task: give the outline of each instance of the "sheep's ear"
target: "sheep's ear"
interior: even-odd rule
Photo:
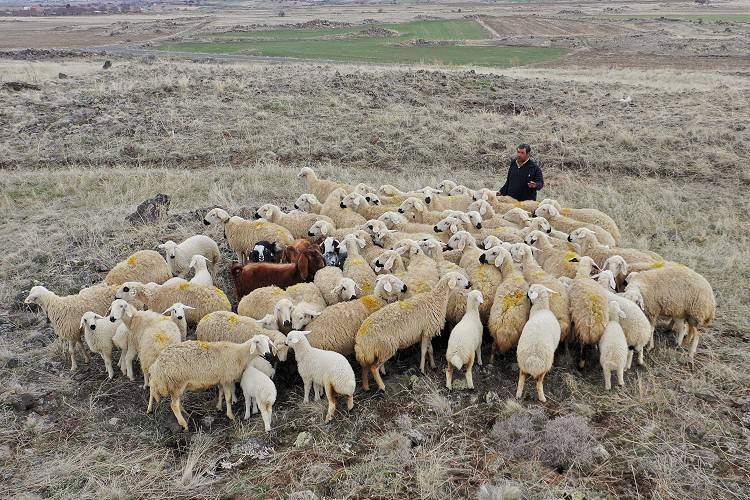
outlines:
[[[84,318],[82,315],[80,322],[79,327],[80,328],[78,329],[83,328],[84,322]]]
[[[306,256],[302,255],[297,261],[297,267],[301,278],[305,281],[309,278],[310,269],[310,265]]]
[[[169,308],[165,310],[162,314],[163,315],[168,314],[166,313],[171,313],[173,309],[174,308],[170,307]]]
[[[610,282],[610,287],[614,290],[616,290],[616,283],[613,275],[611,274],[610,273],[609,284]]]
[[[494,264],[496,267],[500,267],[503,263],[504,258],[504,254],[502,252],[498,254],[495,259]]]
[[[191,306],[185,305],[183,305],[183,309],[188,310],[195,310],[196,308]]]
[[[387,293],[391,293],[392,291],[392,284],[388,281],[384,284],[383,288]]]
[[[398,254],[403,256],[406,252],[407,248],[405,246],[401,246],[395,249]]]
[[[538,296],[538,293],[535,291],[530,290],[527,295],[530,300],[536,300]]]
[[[557,294],[560,293],[556,291],[549,288],[545,287],[545,289],[548,293],[553,294]]]
[[[415,200],[414,204],[414,208],[419,211],[424,211],[425,209],[425,204],[420,200]]]
[[[482,204],[481,204],[478,211],[479,211],[480,215],[484,216],[487,212],[487,208],[486,205]]]
[[[362,239],[357,237],[356,240],[356,241],[360,248],[364,248],[366,246],[366,242]]]
[[[620,309],[618,312],[618,314],[619,318],[624,319],[626,319],[627,316],[626,316],[625,312]]]
[[[458,244],[458,248],[461,252],[462,251],[465,249],[466,244],[466,241],[463,237]]]
[[[458,228],[456,224],[454,223],[453,223],[449,226],[450,232],[454,234],[457,232],[458,232]]]
[[[389,269],[393,269],[395,261],[395,255],[391,255],[387,260],[385,266],[385,267]]]
[[[455,288],[457,285],[457,280],[455,277],[451,277],[450,279],[449,277],[448,284],[449,288]]]
[[[160,249],[164,249],[166,248],[165,244],[159,244],[158,247]]]

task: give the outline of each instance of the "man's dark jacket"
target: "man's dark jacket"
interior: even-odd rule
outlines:
[[[512,159],[509,169],[506,182],[499,191],[499,195],[505,195],[510,196],[520,201],[531,200],[536,200],[537,191],[542,189],[544,184],[542,171],[535,160],[529,159],[519,168],[517,165],[517,159]],[[537,183],[537,188],[529,188],[527,184],[529,181],[533,181]]]

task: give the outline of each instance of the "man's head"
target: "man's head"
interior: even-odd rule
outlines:
[[[518,146],[517,151],[517,162],[520,164],[524,163],[529,157],[531,150],[530,145],[524,143]]]

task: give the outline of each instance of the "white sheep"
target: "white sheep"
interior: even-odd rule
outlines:
[[[449,192],[454,188],[458,186],[458,185],[455,181],[446,179],[442,181],[437,185],[437,189],[442,191],[445,192]]]
[[[352,278],[345,278],[341,269],[337,267],[327,266],[317,272],[313,282],[320,290],[327,305],[332,305],[337,303],[351,300],[357,296],[358,291],[361,292]]]
[[[276,286],[266,286],[254,290],[242,298],[238,304],[237,311],[238,315],[256,318],[262,318],[271,313],[277,320],[278,327],[284,328],[286,323],[287,328],[291,327],[291,313],[294,305],[286,291]],[[285,301],[279,305],[283,298]]]
[[[543,217],[548,220],[551,225],[556,229],[569,233],[581,227],[585,227],[595,232],[599,242],[605,245],[615,246],[616,242],[612,235],[599,226],[572,219],[561,214],[557,208],[550,204],[540,204],[534,213],[537,216]]]
[[[355,344],[355,352],[357,360],[362,367],[363,388],[369,391],[369,374],[373,375],[379,388],[385,391],[385,386],[380,376],[379,367],[390,359],[400,349],[404,349],[417,343],[421,343],[420,371],[425,372],[425,357],[429,351],[430,367],[435,368],[431,339],[440,334],[445,322],[447,304],[450,290],[461,287],[469,289],[470,284],[466,277],[458,273],[449,273],[440,279],[436,287],[429,291],[386,306],[372,313],[362,324],[357,333]]]
[[[291,331],[287,337],[287,345],[295,351],[295,357],[297,361],[298,371],[303,380],[304,388],[304,403],[309,402],[309,393],[311,385],[316,384],[324,388],[329,403],[325,421],[332,421],[336,407],[336,395],[347,395],[347,407],[350,411],[354,405],[353,395],[356,387],[354,373],[351,366],[344,356],[336,352],[319,349],[311,346],[307,338],[309,331]]]
[[[190,279],[190,283],[209,287],[213,287],[213,280],[211,272],[208,269],[208,260],[202,255],[194,255],[191,260],[189,265],[190,269],[194,269],[195,273],[194,277]]]
[[[570,234],[568,238],[571,242],[579,244],[581,249],[581,254],[590,256],[598,266],[602,267],[607,259],[613,256],[618,255],[624,259],[627,263],[653,263],[665,260],[658,254],[653,252],[629,248],[625,248],[611,247],[599,244],[596,234],[585,226],[574,230]]]
[[[323,220],[329,222],[333,222],[328,216],[300,211],[294,211],[287,213],[282,212],[279,206],[272,204],[265,204],[258,208],[255,214],[255,219],[263,219],[283,227],[287,229],[294,238],[307,238],[310,226],[319,220]]]
[[[210,237],[203,235],[195,235],[186,239],[178,244],[171,240],[167,241],[157,247],[165,251],[166,261],[173,276],[179,276],[183,277],[188,271],[193,256],[197,255],[201,255],[206,258],[208,266],[212,276],[216,276],[216,267],[220,259],[220,252],[217,243]],[[140,280],[130,279],[126,281],[144,281]]]
[[[285,361],[287,357],[286,336],[277,329],[275,321],[271,325],[267,322],[265,317],[260,320],[226,311],[216,311],[203,317],[196,328],[196,339],[208,342],[227,341],[241,344],[256,335],[264,335],[271,341],[270,346],[275,356],[281,361]]]
[[[562,207],[556,200],[550,199],[545,199],[539,204],[551,204],[564,216],[584,222],[596,225],[607,231],[615,239],[615,244],[619,245],[621,241],[621,235],[618,227],[614,220],[606,214],[596,209],[590,208],[572,208]]]
[[[193,307],[180,303],[175,303],[162,313],[164,315],[168,314],[174,323],[177,325],[180,332],[181,341],[185,341],[187,334],[187,326],[186,311],[195,309]]]
[[[629,355],[628,347],[624,332],[618,321],[627,317],[615,301],[610,301],[608,305],[608,312],[609,320],[598,343],[600,355],[599,360],[603,371],[605,387],[606,391],[611,389],[611,372],[614,371],[617,375],[618,385],[624,386],[624,373]]]
[[[112,364],[113,338],[121,322],[111,322],[108,317],[102,316],[92,311],[87,311],[81,318],[80,323],[85,341],[92,352],[100,354],[104,362],[109,379],[112,379],[114,375]]]
[[[400,241],[394,249],[401,256],[408,257],[409,262],[404,273],[400,275],[396,273],[410,288],[410,293],[421,293],[430,290],[436,286],[440,278],[440,274],[435,261],[424,253],[420,246],[416,241],[409,239],[405,239]]]
[[[114,266],[105,277],[104,282],[109,285],[118,285],[130,281],[151,282],[161,284],[173,276],[166,261],[158,252],[151,250],[142,250],[136,252]]]
[[[379,217],[384,213],[390,210],[390,208],[374,204],[370,204],[363,194],[352,192],[345,196],[340,203],[340,207],[343,209],[347,208],[351,209],[368,220]]]
[[[300,302],[294,306],[291,317],[293,330],[299,330],[304,328],[308,324],[321,314],[324,309],[305,302]]]
[[[309,167],[305,167],[300,170],[298,177],[299,179],[303,179],[306,183],[307,187],[307,192],[312,193],[318,200],[325,200],[334,190],[343,188],[345,192],[351,191],[352,187],[333,181],[319,178],[313,170]]]
[[[251,402],[252,404],[252,413],[256,414],[259,408],[264,423],[265,431],[269,432],[271,428],[272,408],[277,396],[277,390],[271,378],[250,364],[249,364],[243,374],[240,383],[245,400],[245,409],[244,420],[249,420],[251,412]]]
[[[337,228],[349,228],[361,226],[367,219],[349,208],[342,208],[341,203],[348,192],[344,189],[336,189],[330,193],[324,202],[321,210],[321,214],[330,217]]]
[[[579,344],[582,346],[597,344],[610,320],[608,313],[608,301],[606,293],[590,276],[594,263],[590,257],[584,256],[579,259],[577,274],[569,286],[569,301],[573,331]]]
[[[244,265],[247,261],[247,257],[257,242],[264,241],[274,242],[284,247],[291,245],[294,239],[291,234],[286,228],[270,222],[261,220],[251,221],[238,216],[231,216],[224,210],[220,208],[214,208],[208,212],[203,221],[205,225],[222,224],[224,229],[224,234],[229,246],[236,255],[240,264]]]
[[[475,361],[482,366],[481,349],[483,326],[479,313],[479,306],[483,301],[482,293],[477,290],[471,290],[466,297],[466,311],[463,317],[454,327],[451,331],[446,352],[447,367],[446,372],[446,387],[450,390],[452,386],[453,369],[461,369],[466,366],[465,376],[468,389],[473,389],[472,369]]]
[[[375,272],[360,255],[359,250],[366,246],[366,241],[352,234],[350,234],[344,237],[343,243],[346,248],[348,255],[343,267],[343,273],[345,277],[350,278],[359,286],[364,294],[369,294],[373,292],[376,278]]]
[[[200,390],[220,385],[225,398],[228,418],[234,420],[231,404],[231,394],[234,383],[240,379],[251,359],[267,354],[269,350],[268,338],[263,335],[257,335],[243,343],[191,341],[182,342],[164,349],[151,367],[151,376],[149,402],[147,413],[151,412],[153,402],[159,403],[160,398],[169,395],[171,399],[170,406],[179,424],[187,431],[188,425],[181,412],[181,396],[187,390]]]
[[[88,363],[90,358],[82,343],[80,321],[84,313],[92,311],[98,314],[106,314],[115,296],[116,287],[101,284],[95,286],[82,289],[77,295],[59,296],[42,286],[33,286],[24,302],[24,304],[37,304],[47,316],[55,333],[63,341],[63,346],[67,347],[71,360],[71,370],[75,371],[77,367],[75,354],[77,349]]]
[[[551,243],[548,235],[539,231],[531,231],[525,238],[524,243],[537,249],[535,257],[538,262],[546,272],[557,278],[564,276],[571,278],[575,277],[578,270],[577,260],[581,257],[575,252],[554,247]]]
[[[316,196],[310,193],[305,193],[300,195],[294,203],[292,207],[296,210],[310,213],[319,214],[323,206]]]
[[[530,376],[536,379],[537,394],[539,401],[546,402],[543,385],[544,378],[553,366],[554,354],[560,341],[560,327],[557,319],[550,309],[549,304],[550,294],[558,293],[540,284],[531,284],[529,288],[527,295],[532,304],[528,320],[524,326],[518,342],[516,353],[519,370],[519,377],[516,398],[522,398],[526,376]]]

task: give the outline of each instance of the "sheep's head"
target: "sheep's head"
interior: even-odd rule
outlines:
[[[282,297],[276,304],[274,308],[274,316],[276,317],[277,325],[281,328],[290,329],[292,325],[292,314],[294,306],[291,300]]]
[[[300,195],[294,203],[293,207],[297,210],[308,212],[312,210],[313,205],[319,204],[318,199],[312,194],[306,193]]]
[[[398,196],[404,194],[399,189],[394,186],[389,184],[385,184],[378,188],[378,193],[382,195],[389,196]]]
[[[366,205],[367,203],[363,195],[356,192],[352,192],[343,197],[339,205],[341,209],[348,208],[357,208],[362,205]]]
[[[480,264],[490,264],[500,268],[505,262],[511,263],[512,259],[510,253],[502,246],[496,246],[486,250],[480,255],[479,260]]]
[[[340,246],[340,242],[333,237],[329,236],[324,239],[322,246],[323,253],[338,253]]]
[[[400,204],[398,209],[398,213],[403,214],[408,214],[420,213],[426,211],[427,207],[423,201],[415,197],[409,197]]]
[[[467,295],[467,308],[471,305],[477,307],[485,302],[484,300],[482,292],[478,290],[471,290]]]
[[[536,230],[531,232],[525,237],[524,242],[525,244],[539,248],[541,244],[547,240],[547,235],[540,231]]]
[[[533,247],[528,246],[524,243],[518,243],[516,244],[512,244],[508,250],[514,262],[519,263],[525,262],[529,259],[533,259]]]
[[[439,249],[442,250],[442,243],[434,238],[424,238],[418,242],[419,246],[425,254],[433,256],[434,252]]]
[[[261,328],[269,330],[278,330],[278,324],[276,318],[273,314],[266,314],[263,318],[255,320],[256,324],[258,324]]]
[[[302,302],[294,306],[291,316],[292,326],[293,330],[298,330],[304,327],[312,321],[316,317],[320,315],[321,311],[311,304]]]
[[[222,223],[226,223],[230,217],[228,213],[224,210],[220,208],[212,208],[206,215],[203,220],[205,226],[213,224]]]
[[[493,195],[494,197],[494,192],[487,188],[480,188],[474,192],[472,197],[474,201],[483,200],[488,201]]]
[[[450,250],[458,250],[463,251],[467,245],[472,246],[476,246],[476,240],[471,234],[466,231],[459,231],[452,235],[447,244],[447,248]]]
[[[80,322],[80,329],[86,329],[92,331],[96,331],[96,324],[97,320],[105,318],[92,311],[86,311],[82,316]]]
[[[399,255],[412,257],[419,254],[422,254],[423,252],[419,244],[415,240],[409,239],[402,239],[395,245],[394,249]]]
[[[377,220],[381,221],[385,224],[388,229],[394,229],[397,227],[407,223],[406,218],[402,215],[398,213],[390,211],[388,211],[379,216]]]
[[[527,293],[527,296],[533,304],[540,298],[547,298],[550,294],[554,294],[559,293],[542,285],[538,284],[531,284]]]
[[[537,208],[534,213],[536,217],[543,217],[549,220],[553,220],[561,214],[552,204],[547,204],[541,203]]]
[[[122,299],[130,303],[131,303],[137,299],[138,293],[143,289],[143,284],[139,282],[132,281],[123,283],[118,289],[115,294],[115,299]]]
[[[251,354],[255,354],[260,357],[260,356],[264,356],[270,352],[270,342],[269,338],[264,335],[260,334],[252,336],[246,343],[250,343],[250,350]]]
[[[490,203],[485,200],[476,200],[471,203],[468,207],[468,211],[476,211],[484,218],[488,219],[494,217],[495,213],[493,208]]]
[[[359,183],[354,187],[353,192],[363,195],[365,195],[370,191],[372,191],[372,189],[364,183]]]
[[[474,191],[466,186],[462,185],[458,185],[447,191],[449,196],[472,196]],[[442,190],[445,191],[447,190]]]
[[[407,285],[399,278],[391,274],[379,275],[376,281],[375,288],[373,294],[378,297],[389,302],[393,302],[408,291]]]
[[[526,225],[527,222],[531,220],[530,214],[521,208],[515,207],[506,212],[503,216],[503,219],[512,223],[522,226]]]
[[[443,180],[437,185],[437,189],[438,189],[445,192],[449,192],[453,189],[457,187],[457,183],[451,180]]]
[[[482,242],[482,247],[485,249],[489,249],[496,246],[502,245],[503,242],[498,237],[493,235],[488,235]]]
[[[611,270],[604,270],[599,273],[591,277],[596,278],[597,282],[604,287],[612,290],[612,291],[616,290],[616,284],[615,280],[614,275]]]
[[[526,227],[532,230],[537,230],[547,234],[549,234],[553,231],[551,225],[548,220],[542,217],[531,218],[525,222]]]
[[[423,201],[429,206],[438,194],[442,193],[442,191],[428,186],[416,191],[423,195]]]
[[[437,222],[433,227],[434,232],[439,233],[446,232],[450,232],[451,234],[455,234],[461,230],[464,224],[469,224],[469,217],[465,213],[460,216],[456,215],[451,215]]]
[[[459,272],[452,271],[445,274],[441,279],[441,281],[447,281],[448,289],[468,289],[471,287],[471,283],[465,275]]]
[[[387,273],[391,272],[393,269],[397,260],[401,261],[399,253],[395,250],[387,250],[374,259],[372,261],[371,266],[376,273],[379,273],[384,271]]]
[[[553,199],[546,198],[540,202],[540,205],[551,205],[555,207],[558,211],[558,212],[562,212],[562,207],[558,201]]]
[[[295,349],[294,348],[301,343],[308,343],[307,336],[312,332],[308,331],[301,331],[293,330],[288,333],[286,337],[286,345],[291,348]]]
[[[315,179],[315,174],[313,170],[309,167],[303,167],[298,174],[298,178],[300,179],[304,179],[308,180],[311,179]]]
[[[50,293],[44,286],[37,285],[32,287],[29,294],[24,301],[25,304],[38,304],[41,297]]]
[[[608,310],[610,321],[614,321],[615,318],[624,319],[627,317],[625,313],[620,306],[617,301],[609,301]]]
[[[355,234],[351,233],[344,237],[343,241],[348,251],[353,248],[356,248],[355,245],[360,248],[364,248],[367,244],[365,240]],[[356,253],[355,251],[351,253]]]
[[[121,319],[133,311],[133,307],[129,303],[122,299],[117,299],[113,301],[110,307],[110,311],[109,320],[113,323]]]
[[[477,229],[481,229],[482,225],[483,217],[478,211],[471,210],[466,212],[466,216],[468,216],[469,221],[471,225]]]
[[[158,245],[158,248],[164,250],[166,258],[171,261],[176,258],[177,248],[177,243],[171,240],[170,240]]]
[[[360,287],[356,283],[353,279],[345,277],[340,279],[338,284],[334,288],[332,292],[342,301],[349,301],[353,299],[357,296],[357,290],[362,291]]]
[[[336,230],[332,223],[324,220],[319,220],[312,224],[312,225],[308,231],[308,236],[314,237],[319,236],[326,236],[331,234]]]
[[[365,200],[371,205],[380,205],[381,203],[380,197],[376,194],[372,192],[368,192],[364,194],[364,196]]]
[[[574,243],[581,244],[586,242],[597,243],[596,234],[591,230],[585,227],[581,227],[572,231],[568,236],[568,241]]]
[[[624,277],[628,275],[628,264],[622,256],[618,255],[613,255],[606,259],[603,264],[603,269],[611,271],[616,278],[620,276]]]
[[[625,298],[637,304],[640,309],[645,311],[645,307],[644,300],[641,290],[637,287],[630,287],[630,285],[622,295]]]
[[[174,319],[181,321],[186,318],[186,310],[194,310],[195,308],[191,306],[183,304],[179,302],[174,304],[162,313],[164,315],[168,314]]]
[[[254,219],[264,219],[271,222],[274,220],[277,213],[280,213],[280,209],[276,205],[270,204],[265,204],[258,208],[254,215]]]
[[[207,268],[207,264],[208,260],[205,256],[199,254],[195,254],[191,259],[189,266],[189,268],[194,269],[202,270]]]

